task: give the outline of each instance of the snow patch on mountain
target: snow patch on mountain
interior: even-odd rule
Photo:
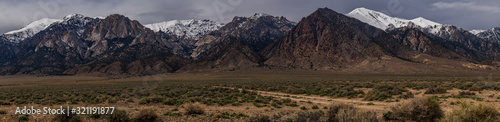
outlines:
[[[196,48],[193,51],[191,55],[192,58],[197,59],[201,54],[205,52],[216,44],[220,42],[219,38],[223,35],[241,34],[244,35],[246,30],[251,30],[256,28],[264,31],[268,29],[280,28],[280,30],[275,31],[272,33],[277,33],[282,30],[286,32],[292,29],[296,24],[295,22],[291,21],[286,18],[282,16],[275,16],[264,13],[256,13],[252,16],[246,17],[235,16],[232,21],[228,23],[221,29],[217,30],[217,34],[213,35],[207,35],[202,38],[195,43]],[[266,33],[255,34],[258,35],[265,35]],[[237,31],[239,33],[233,33]],[[251,40],[245,40],[250,42]],[[255,38],[260,38],[258,37],[252,37]]]
[[[252,16],[248,18],[253,19],[257,19],[261,17],[271,16],[273,16],[265,13],[256,13]]]
[[[218,29],[224,26],[224,24],[222,23],[217,22],[208,20],[199,20],[191,19],[189,20],[175,20],[145,25],[145,27],[149,28],[154,31],[157,32],[161,31],[170,34],[174,34],[180,38],[196,40],[198,40],[200,37]]]
[[[496,28],[489,29],[484,31],[477,34],[476,35],[481,38],[487,41],[494,42],[500,44],[500,27],[494,27]]]
[[[443,25],[442,24],[428,20],[422,17],[420,17],[410,20],[410,22],[414,22],[413,23],[422,27],[427,27],[439,25]]]
[[[58,24],[63,23],[61,24],[72,25],[81,26],[83,29],[83,25],[97,18],[92,18],[79,14],[71,14],[66,16],[61,19],[54,19],[44,18],[33,22],[20,29],[11,31],[1,35],[0,36],[13,43],[19,43],[24,40],[31,37],[40,32],[46,29],[52,25]],[[78,34],[80,35],[84,31],[82,30],[78,30]]]
[[[463,30],[463,29],[452,25],[446,24],[442,25],[438,25],[430,26],[423,28],[419,27],[418,29],[419,29],[423,32],[428,33],[441,37],[446,37],[450,35],[455,31]]]
[[[470,30],[469,32],[475,35],[479,35],[478,34],[483,32],[487,30],[483,30],[475,29],[474,30]]]
[[[96,19],[99,19],[99,17],[89,17],[79,14],[71,14],[64,17],[62,22],[58,22],[61,24],[66,27],[71,27],[66,29],[71,29],[75,30],[75,31],[79,36],[84,33],[85,27],[86,25]]]
[[[383,30],[386,30],[390,28],[398,28],[407,26],[412,23],[417,26],[419,26],[423,28],[432,26],[441,25],[443,25],[442,24],[428,20],[424,18],[420,17],[410,20],[394,17],[392,17],[380,12],[364,8],[358,8],[345,15],[358,19],[363,22]]]

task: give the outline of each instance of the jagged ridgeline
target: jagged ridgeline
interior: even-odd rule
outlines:
[[[122,15],[115,14],[104,18],[88,17],[74,13],[61,19],[40,19],[20,29],[0,35],[0,75],[25,74],[46,74],[50,75],[71,74],[116,75],[145,75],[178,72],[253,70],[313,70],[353,72],[402,74],[421,74],[479,72],[489,72],[499,70],[500,50],[498,28],[482,31],[468,31],[456,26],[437,23],[421,17],[409,20],[391,17],[379,12],[363,8],[356,9],[344,15],[327,8],[321,8],[296,23],[284,17],[260,13],[247,17],[237,17],[225,24],[209,20],[175,20],[143,25]]]

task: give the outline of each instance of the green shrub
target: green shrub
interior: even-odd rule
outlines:
[[[304,106],[300,107],[301,110],[307,110],[308,108]]]
[[[4,110],[0,110],[0,115],[6,114],[8,113]]]
[[[270,118],[268,117],[270,116],[262,115],[256,115],[251,117],[247,120],[250,122],[271,122]]]
[[[439,102],[437,99],[429,97],[430,98],[418,98],[411,101],[394,106],[391,109],[392,114],[388,115],[389,117],[386,119],[390,120],[411,121],[435,121],[443,116],[443,110],[442,112],[440,105],[439,107]]]
[[[315,105],[311,107],[313,108],[311,109],[319,109],[319,107]]]
[[[450,102],[450,105],[456,105],[458,103],[454,102]]]
[[[2,103],[0,101],[1,104],[0,105],[13,105],[9,102],[6,102]]]
[[[155,112],[155,110],[151,109],[144,109],[140,111],[139,112],[135,117],[134,119],[138,121],[143,122],[145,121],[150,122],[155,121],[158,117],[158,116]]]
[[[162,115],[173,116],[182,116],[182,114],[180,112],[176,113],[171,112],[167,112]]]
[[[460,91],[459,94],[459,96],[472,96],[477,95],[473,92],[467,91]]]
[[[19,116],[18,120],[21,121],[28,121],[29,119],[29,115],[26,114],[24,115]]]
[[[163,102],[165,105],[180,105],[184,103],[182,102],[184,101],[180,100],[174,98],[172,99],[168,99]]]
[[[281,102],[284,103],[291,103],[293,101],[289,98],[285,98],[287,99],[282,99]]]
[[[383,114],[384,121],[385,120],[390,120],[390,115],[391,117],[392,113],[393,112],[389,111]]]
[[[163,103],[165,99],[162,97],[152,97],[151,100],[152,103]]]
[[[414,95],[408,90],[400,87],[396,87],[385,84],[386,85],[381,85],[377,86],[371,91],[366,94],[363,100],[370,101],[376,100],[379,101],[383,101],[387,99],[392,98],[393,95],[399,95],[399,98],[413,98]]]
[[[238,118],[245,117],[249,117],[249,116],[242,113],[237,114],[233,113],[231,116]]]
[[[378,122],[377,116],[375,112],[371,111],[362,111],[352,105],[337,103],[333,103],[329,108],[327,112],[327,115],[328,121],[333,122],[362,122],[360,121],[367,122]]]
[[[477,105],[469,104],[464,102],[459,104],[459,107],[455,108],[452,112],[442,119],[443,122],[454,122],[458,121],[465,122],[489,122],[498,121],[500,118],[500,114],[497,110],[496,108],[482,104]]]
[[[139,103],[140,104],[149,104],[151,101],[152,100],[148,98],[144,98],[140,100]]]
[[[205,106],[202,104],[198,102],[194,103],[191,103],[184,106],[186,108],[184,108],[186,112],[187,113],[183,113],[186,115],[199,114],[204,114],[205,112]]]
[[[179,109],[177,108],[175,108],[170,111],[179,111]]]

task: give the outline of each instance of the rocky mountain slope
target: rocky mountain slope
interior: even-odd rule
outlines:
[[[380,72],[400,73],[405,72],[420,73],[440,71],[448,71],[468,69],[462,65],[472,64],[482,59],[469,58],[469,55],[475,55],[475,53],[468,52],[467,47],[463,47],[465,52],[457,52],[458,47],[462,47],[461,43],[454,43],[436,38],[429,34],[424,32],[417,28],[405,27],[393,29],[388,33],[356,19],[335,12],[326,8],[321,8],[298,23],[296,27],[290,31],[281,39],[268,48],[264,53],[268,59],[263,64],[273,67],[289,69],[301,69],[335,71]],[[427,69],[420,69],[425,66]]]
[[[439,26],[434,26],[426,28],[420,28],[420,30],[435,38],[435,39],[443,42],[448,43],[448,47],[458,53],[465,56],[479,61],[486,60],[500,60],[500,45],[492,42],[486,41],[464,29],[451,25],[437,25]]]
[[[364,8],[359,8],[352,11],[346,15],[357,19],[363,22],[388,32],[392,31],[392,30],[404,27],[415,28],[425,33],[434,40],[443,41],[441,42],[448,43],[447,47],[455,51],[460,55],[464,55],[468,58],[478,60],[478,61],[485,60],[499,60],[499,49],[497,44],[493,44],[480,38],[472,33],[461,28],[456,26],[445,24],[440,24],[420,17],[412,20],[408,20],[389,16],[381,12],[376,11]],[[494,37],[493,35],[488,37]]]
[[[264,64],[281,67],[287,67],[305,69],[328,70],[333,70],[347,67],[365,60],[376,59],[385,54],[382,48],[373,42],[372,39],[377,36],[384,33],[383,31],[357,20],[335,12],[327,8],[321,8],[300,21],[294,29],[293,29],[282,39],[273,44],[270,48],[267,56],[269,59]]]
[[[160,32],[160,31],[165,33],[175,35],[179,38],[191,40],[197,40],[202,36],[203,36],[224,26],[224,24],[222,23],[217,22],[209,20],[197,20],[192,19],[188,20],[175,20],[162,22],[144,25],[146,27],[151,29],[156,32]]]
[[[257,13],[250,17],[236,17],[229,23],[228,23],[223,27],[218,30],[211,33],[201,38],[195,44],[196,48],[193,50],[192,57],[196,59],[200,54],[204,53],[208,50],[213,46],[224,41],[237,40],[242,41],[250,45],[256,51],[261,50],[269,44],[280,38],[289,30],[294,27],[295,23],[286,19],[285,17],[277,17],[270,15],[262,13]],[[235,39],[229,39],[233,37]]]
[[[32,74],[61,74],[90,73],[95,72],[113,74],[141,74],[171,72],[180,67],[175,63],[170,63],[180,60],[184,60],[178,62],[186,62],[183,58],[173,55],[170,49],[162,44],[168,40],[157,35],[151,30],[146,28],[136,21],[131,20],[124,16],[115,14],[102,19],[85,17],[81,15],[74,15],[69,17],[65,17],[62,22],[55,24],[27,39],[20,43],[18,57],[9,65],[3,67],[4,71],[3,74],[31,73]],[[149,61],[154,62],[147,65],[133,62]],[[147,69],[154,66],[159,67],[152,70],[142,70],[138,68]],[[130,69],[134,66],[136,70]],[[153,58],[150,55],[157,55]],[[155,57],[159,55],[162,57]]]
[[[163,44],[172,49],[173,49],[173,54],[180,55],[186,58],[191,58],[192,50],[197,47],[195,45],[199,38],[208,34],[213,31],[215,31],[222,27],[225,24],[217,22],[208,20],[195,20],[193,19],[189,20],[175,20],[157,23],[145,25],[145,27],[149,28],[156,32],[160,36],[168,38],[169,42]]]
[[[293,28],[295,23],[290,21],[283,17],[278,17],[262,13],[257,13],[250,17],[236,17],[230,22],[220,29],[209,34],[203,37],[196,43],[197,47],[193,51],[192,57],[196,59],[195,63],[186,66],[182,71],[215,69],[222,70],[232,70],[239,69],[243,67],[257,67],[261,61],[262,62],[264,58],[258,53],[270,44],[281,38],[288,31]]]
[[[8,40],[1,37],[0,38],[0,64],[6,63],[7,62],[15,58],[16,47],[14,43],[9,41]]]
[[[500,27],[497,27],[487,30],[481,32],[476,34],[479,37],[487,41],[493,42],[499,44],[500,44]]]

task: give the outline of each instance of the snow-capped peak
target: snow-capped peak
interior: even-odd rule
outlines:
[[[199,20],[191,19],[189,20],[174,20],[157,23],[149,24],[143,26],[147,27],[156,32],[162,31],[163,32],[171,34],[174,34],[180,38],[190,39],[194,40],[198,40],[201,36],[208,34],[210,32],[217,30],[223,26],[225,25],[223,24],[218,22],[207,20]]]
[[[393,17],[387,15],[381,12],[376,11],[365,8],[358,8],[345,15],[358,19],[363,22],[371,25],[380,29],[385,30],[392,27],[398,28],[408,26],[408,24],[412,23],[423,28],[442,24],[438,23],[426,19],[422,17],[420,17],[410,20]]]
[[[58,19],[54,19],[45,18],[38,20],[31,23],[20,29],[11,31],[6,33],[0,36],[6,37],[5,38],[14,43],[19,43],[23,40],[30,37],[43,30],[50,26],[50,25],[54,23],[60,22],[63,20]]]
[[[54,19],[44,18],[33,22],[20,29],[11,31],[4,34],[0,35],[1,36],[14,43],[19,43],[24,40],[31,37],[40,32],[46,29],[52,25],[53,24],[61,24],[59,23],[68,24],[79,24],[79,23],[74,21],[80,21],[84,24],[91,21],[92,18],[89,18],[83,15],[79,14],[71,14],[66,16],[61,19]]]
[[[6,33],[4,34],[14,34],[19,32],[28,31],[39,32],[39,31],[44,29],[49,26],[53,23],[62,21],[58,19],[54,19],[44,18],[33,22],[18,30],[14,30]]]

